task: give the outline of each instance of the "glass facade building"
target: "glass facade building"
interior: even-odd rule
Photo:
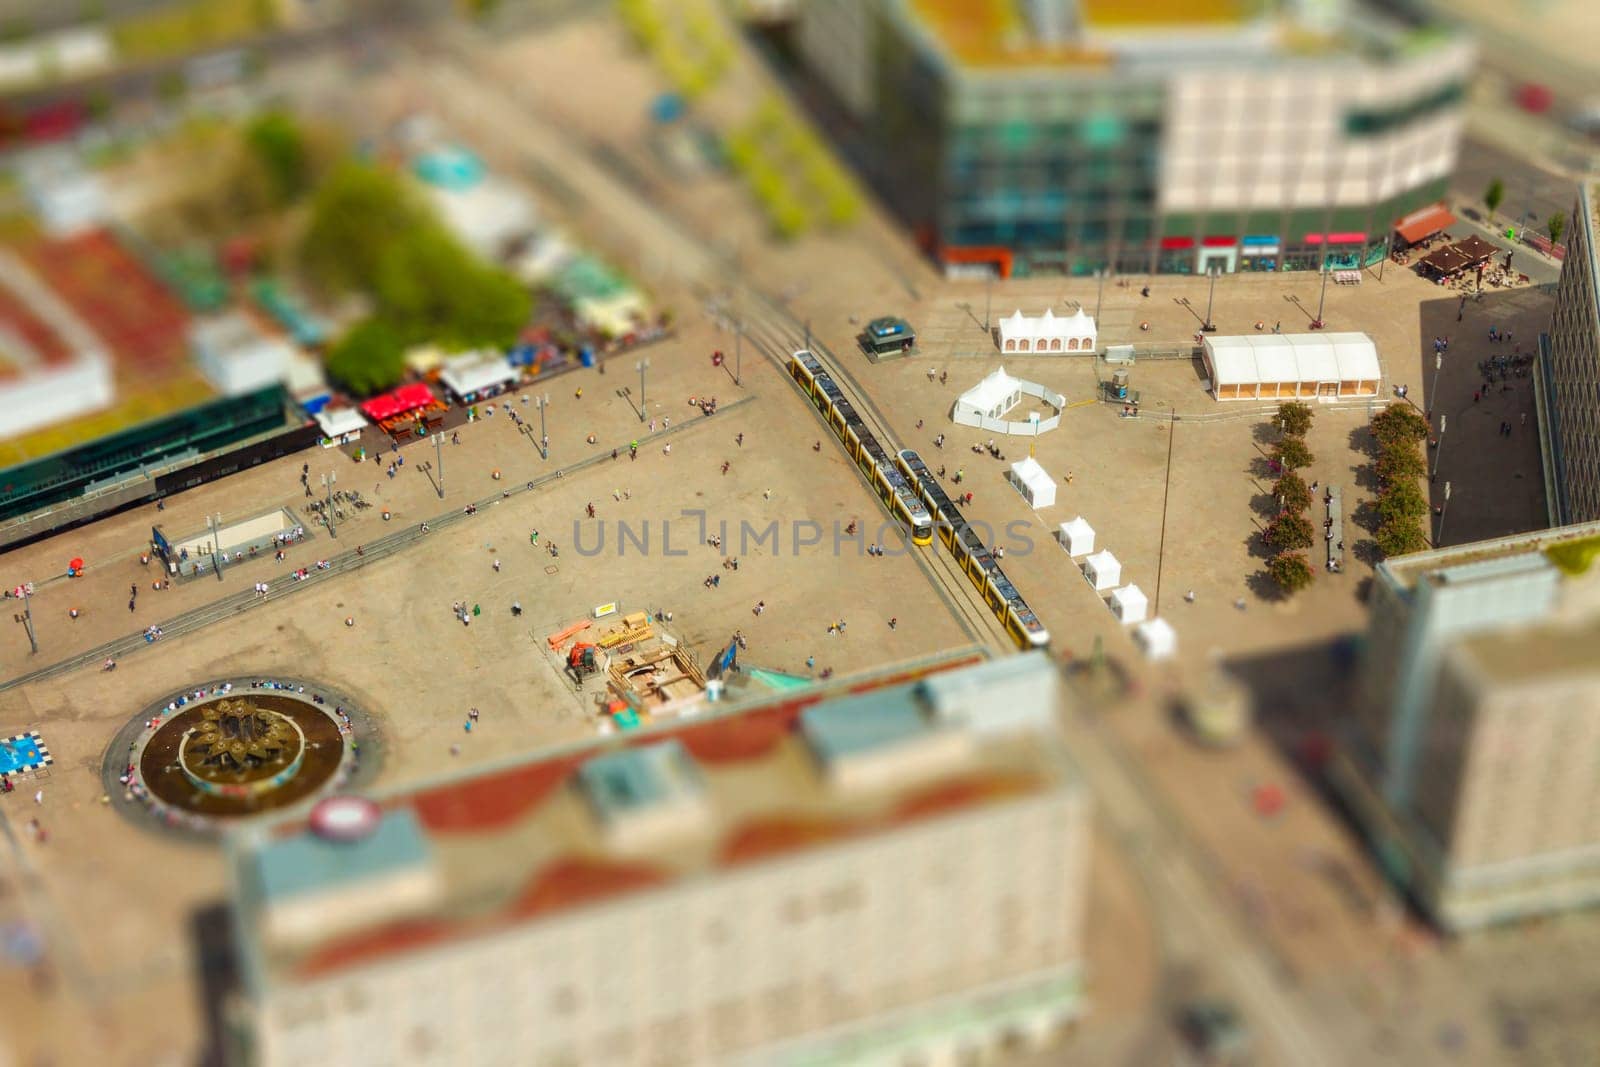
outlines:
[[[1443,196],[1454,162],[1471,47],[1459,39],[1416,27],[1390,26],[1355,40],[1324,34],[1314,48],[1290,48],[1291,30],[1278,17],[1240,24],[1237,35],[1152,42],[1148,35],[1099,35],[1084,25],[1070,44],[979,48],[951,4],[925,0],[813,0],[802,15],[801,53],[821,81],[839,87],[875,145],[874,178],[929,252],[950,266],[1014,273],[1175,272],[1341,268],[1377,262],[1394,220]],[[1026,13],[1038,4],[1018,4],[1009,37],[1031,33]],[[845,33],[870,37],[868,48],[840,49],[836,43]]]

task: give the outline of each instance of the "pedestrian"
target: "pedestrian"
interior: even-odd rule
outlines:
[[[1522,412],[1520,418],[1521,425],[1526,426],[1528,417],[1527,412]]]
[[[947,371],[941,371],[939,376],[939,380],[941,385],[945,385],[947,382],[948,375]]]
[[[128,610],[132,613],[135,609],[135,601],[131,598],[128,603]]]
[[[670,456],[672,446],[670,442],[664,446],[663,451],[663,456]]]
[[[742,447],[744,436],[743,432],[741,432],[736,435],[736,444]]]
[[[730,463],[727,461],[723,461],[721,468],[721,473],[725,476],[728,472],[730,468]]]
[[[496,573],[499,573],[501,569],[501,564],[497,557],[492,564],[493,568]]]
[[[1473,402],[1476,403],[1480,402],[1481,396],[1481,390],[1475,390],[1473,398]]]
[[[815,664],[814,655],[807,655],[806,664],[808,670],[814,670]]]
[[[713,588],[720,588],[720,575],[712,575],[712,584]]]
[[[649,431],[654,434],[656,427],[656,419],[652,418],[649,423]]]
[[[43,795],[42,789],[37,790],[34,798],[36,805],[42,805]]]
[[[889,628],[893,630],[897,629],[897,617],[891,617],[888,622]]]
[[[770,500],[772,495],[772,490],[769,488],[765,490],[763,495],[765,500]]]

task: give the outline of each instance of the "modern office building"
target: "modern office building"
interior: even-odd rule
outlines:
[[[1127,0],[806,0],[795,37],[802,60],[860,128],[851,138],[874,184],[915,229],[919,241],[952,271],[1034,272],[1268,270],[1349,267],[1377,261],[1397,219],[1443,198],[1462,130],[1464,87],[1475,57],[1472,43],[1433,23],[1354,3],[1235,0],[1190,4]]]
[[[1546,475],[1547,500],[1552,525],[1600,520],[1600,274],[1595,241],[1600,222],[1596,186],[1581,186],[1571,220],[1549,333],[1541,338],[1536,392]]]
[[[1377,567],[1360,697],[1349,735],[1333,765],[1333,780],[1372,842],[1384,867],[1446,929],[1462,929],[1600,902],[1600,642],[1600,523],[1590,523],[1400,557]]]
[[[366,820],[312,816],[230,844],[243,994],[232,1017],[238,1060],[248,1063],[616,1065],[906,1062],[1051,1030],[1081,1010],[1081,939],[1089,844],[1087,798],[1057,734],[1058,673],[1038,654],[985,663],[970,655],[913,674],[901,671],[825,698],[814,689],[767,705],[598,741],[377,798]]]

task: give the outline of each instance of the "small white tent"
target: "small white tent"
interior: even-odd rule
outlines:
[[[1068,522],[1059,525],[1058,537],[1063,548],[1074,558],[1094,552],[1095,530],[1081,515]]]
[[[1002,352],[1091,352],[1095,350],[1097,333],[1095,320],[1079,307],[1073,314],[1058,317],[1049,308],[1039,317],[1026,317],[1019,308],[1010,316],[1003,317],[999,322],[999,336]]]
[[[1146,619],[1148,611],[1148,599],[1135,583],[1113,591],[1110,601],[1111,610],[1123,624],[1137,623]]]
[[[1103,550],[1088,557],[1085,563],[1085,575],[1097,592],[1115,588],[1120,583],[1121,569],[1120,563],[1109,550]]]
[[[1033,457],[1028,457],[1012,465],[1007,478],[1035,510],[1054,505],[1056,489],[1054,480]]]
[[[1175,632],[1168,622],[1158,617],[1139,624],[1134,628],[1134,637],[1149,659],[1155,660],[1164,659],[1175,654],[1177,642]]]

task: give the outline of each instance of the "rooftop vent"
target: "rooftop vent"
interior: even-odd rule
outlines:
[[[706,815],[705,783],[692,758],[678,740],[669,740],[654,744],[621,749],[586,761],[577,774],[578,785],[611,844],[624,849],[699,827]]]

